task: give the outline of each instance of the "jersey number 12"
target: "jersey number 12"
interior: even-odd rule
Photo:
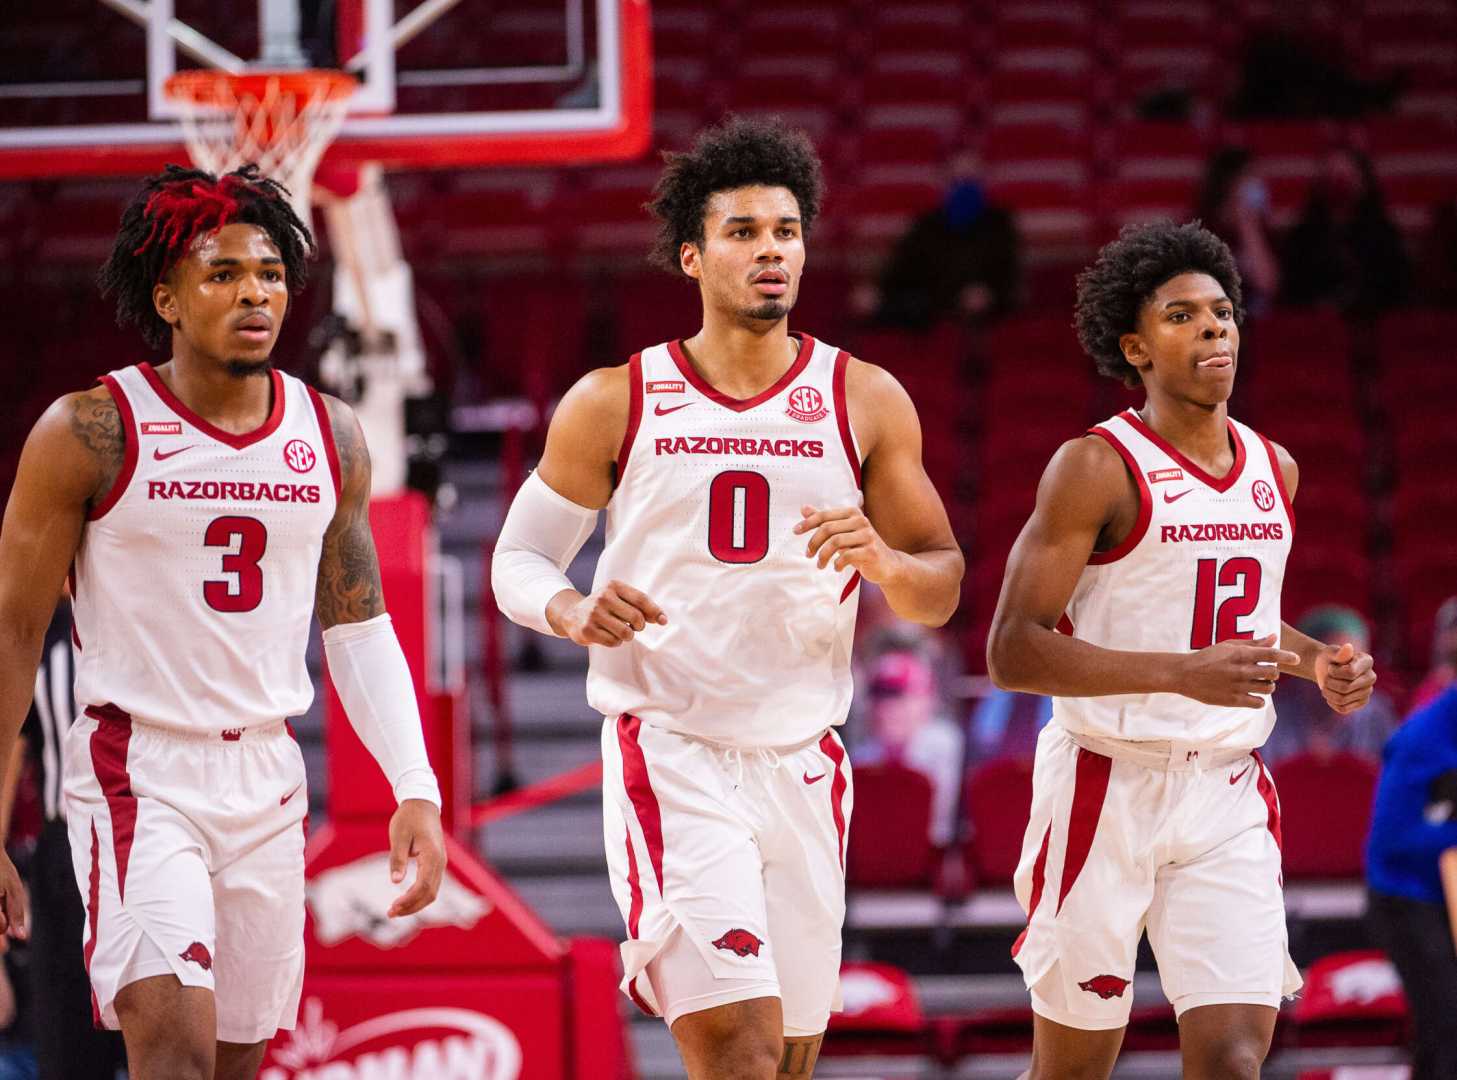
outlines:
[[[1253,613],[1258,604],[1262,575],[1261,563],[1253,557],[1242,556],[1228,559],[1221,564],[1215,559],[1199,559],[1197,569],[1196,588],[1190,644],[1191,649],[1201,649],[1225,640],[1253,638],[1253,631],[1240,628],[1239,619]],[[1217,587],[1237,587],[1241,590],[1226,599],[1216,607]]]

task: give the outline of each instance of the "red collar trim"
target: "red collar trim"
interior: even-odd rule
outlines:
[[[269,415],[261,426],[249,433],[234,434],[219,428],[194,412],[175,395],[148,362],[142,362],[137,367],[153,390],[168,408],[206,435],[235,449],[244,449],[265,439],[276,431],[282,423],[285,409],[285,390],[281,374],[275,369],[271,371],[273,404]]]
[[[668,342],[669,353],[682,374],[698,391],[711,400],[729,409],[740,412],[745,411],[770,399],[781,392],[803,373],[813,355],[814,339],[807,334],[791,333],[800,343],[799,351],[793,363],[775,383],[755,396],[745,399],[732,398],[716,389],[699,374],[683,352],[681,339]]]
[[[1231,488],[1239,479],[1246,463],[1246,451],[1244,443],[1232,421],[1227,420],[1228,432],[1234,448],[1234,463],[1224,477],[1216,478],[1197,465],[1145,423],[1131,407],[1121,415],[1143,436],[1180,465],[1185,471],[1217,492],[1223,493]]]

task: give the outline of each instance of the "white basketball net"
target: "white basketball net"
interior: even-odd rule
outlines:
[[[168,95],[180,107],[184,140],[195,165],[219,176],[249,162],[289,189],[294,207],[305,224],[310,222],[312,178],[323,154],[341,126],[355,83],[332,72],[313,78],[298,72],[236,76],[210,72],[191,73],[168,82]]]

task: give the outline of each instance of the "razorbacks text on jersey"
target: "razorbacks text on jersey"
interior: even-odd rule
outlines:
[[[1273,447],[1264,437],[1238,421],[1228,421],[1235,462],[1223,478],[1210,476],[1150,428],[1131,408],[1090,430],[1118,452],[1139,487],[1139,513],[1132,531],[1115,549],[1094,554],[1081,575],[1059,629],[1098,646],[1125,651],[1189,652],[1229,639],[1256,639],[1281,632],[1280,591],[1294,530],[1294,516]],[[1167,740],[1221,748],[1256,748],[1265,742],[1275,721],[1273,702],[1260,709],[1212,706],[1174,693],[1054,699],[1054,719],[1071,733],[1123,740]]]
[[[851,655],[859,574],[820,567],[805,554],[809,536],[793,533],[804,505],[825,509],[861,505],[860,458],[847,411],[845,382],[848,354],[805,335],[799,339],[798,357],[777,382],[751,399],[733,399],[717,391],[696,372],[676,341],[648,348],[630,360],[631,405],[628,428],[618,460],[617,486],[607,507],[607,542],[596,568],[594,589],[615,578],[641,590],[664,610],[669,624],[650,627],[619,648],[591,647],[587,692],[591,705],[608,717],[629,713],[654,726],[731,745],[776,747],[798,744],[845,720],[852,692]]]
[[[102,377],[121,414],[126,440],[125,465],[108,495],[88,514],[73,568],[77,707],[118,709],[145,723],[185,731],[237,731],[306,712],[314,692],[304,661],[323,537],[334,515],[340,491],[339,461],[324,403],[317,393],[292,376],[273,371],[271,412],[261,427],[243,436],[224,432],[187,408],[146,362]]]

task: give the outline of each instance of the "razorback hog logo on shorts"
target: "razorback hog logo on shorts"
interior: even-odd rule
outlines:
[[[1129,980],[1110,975],[1104,974],[1078,984],[1081,989],[1087,992],[1095,994],[1105,1000],[1115,997],[1122,997],[1129,984]]]
[[[714,947],[718,949],[732,952],[741,957],[745,957],[751,954],[758,957],[761,945],[761,940],[751,933],[743,929],[731,929],[713,943]]]
[[[205,971],[210,971],[213,963],[208,947],[199,942],[193,942],[179,955],[182,960],[197,964]]]

